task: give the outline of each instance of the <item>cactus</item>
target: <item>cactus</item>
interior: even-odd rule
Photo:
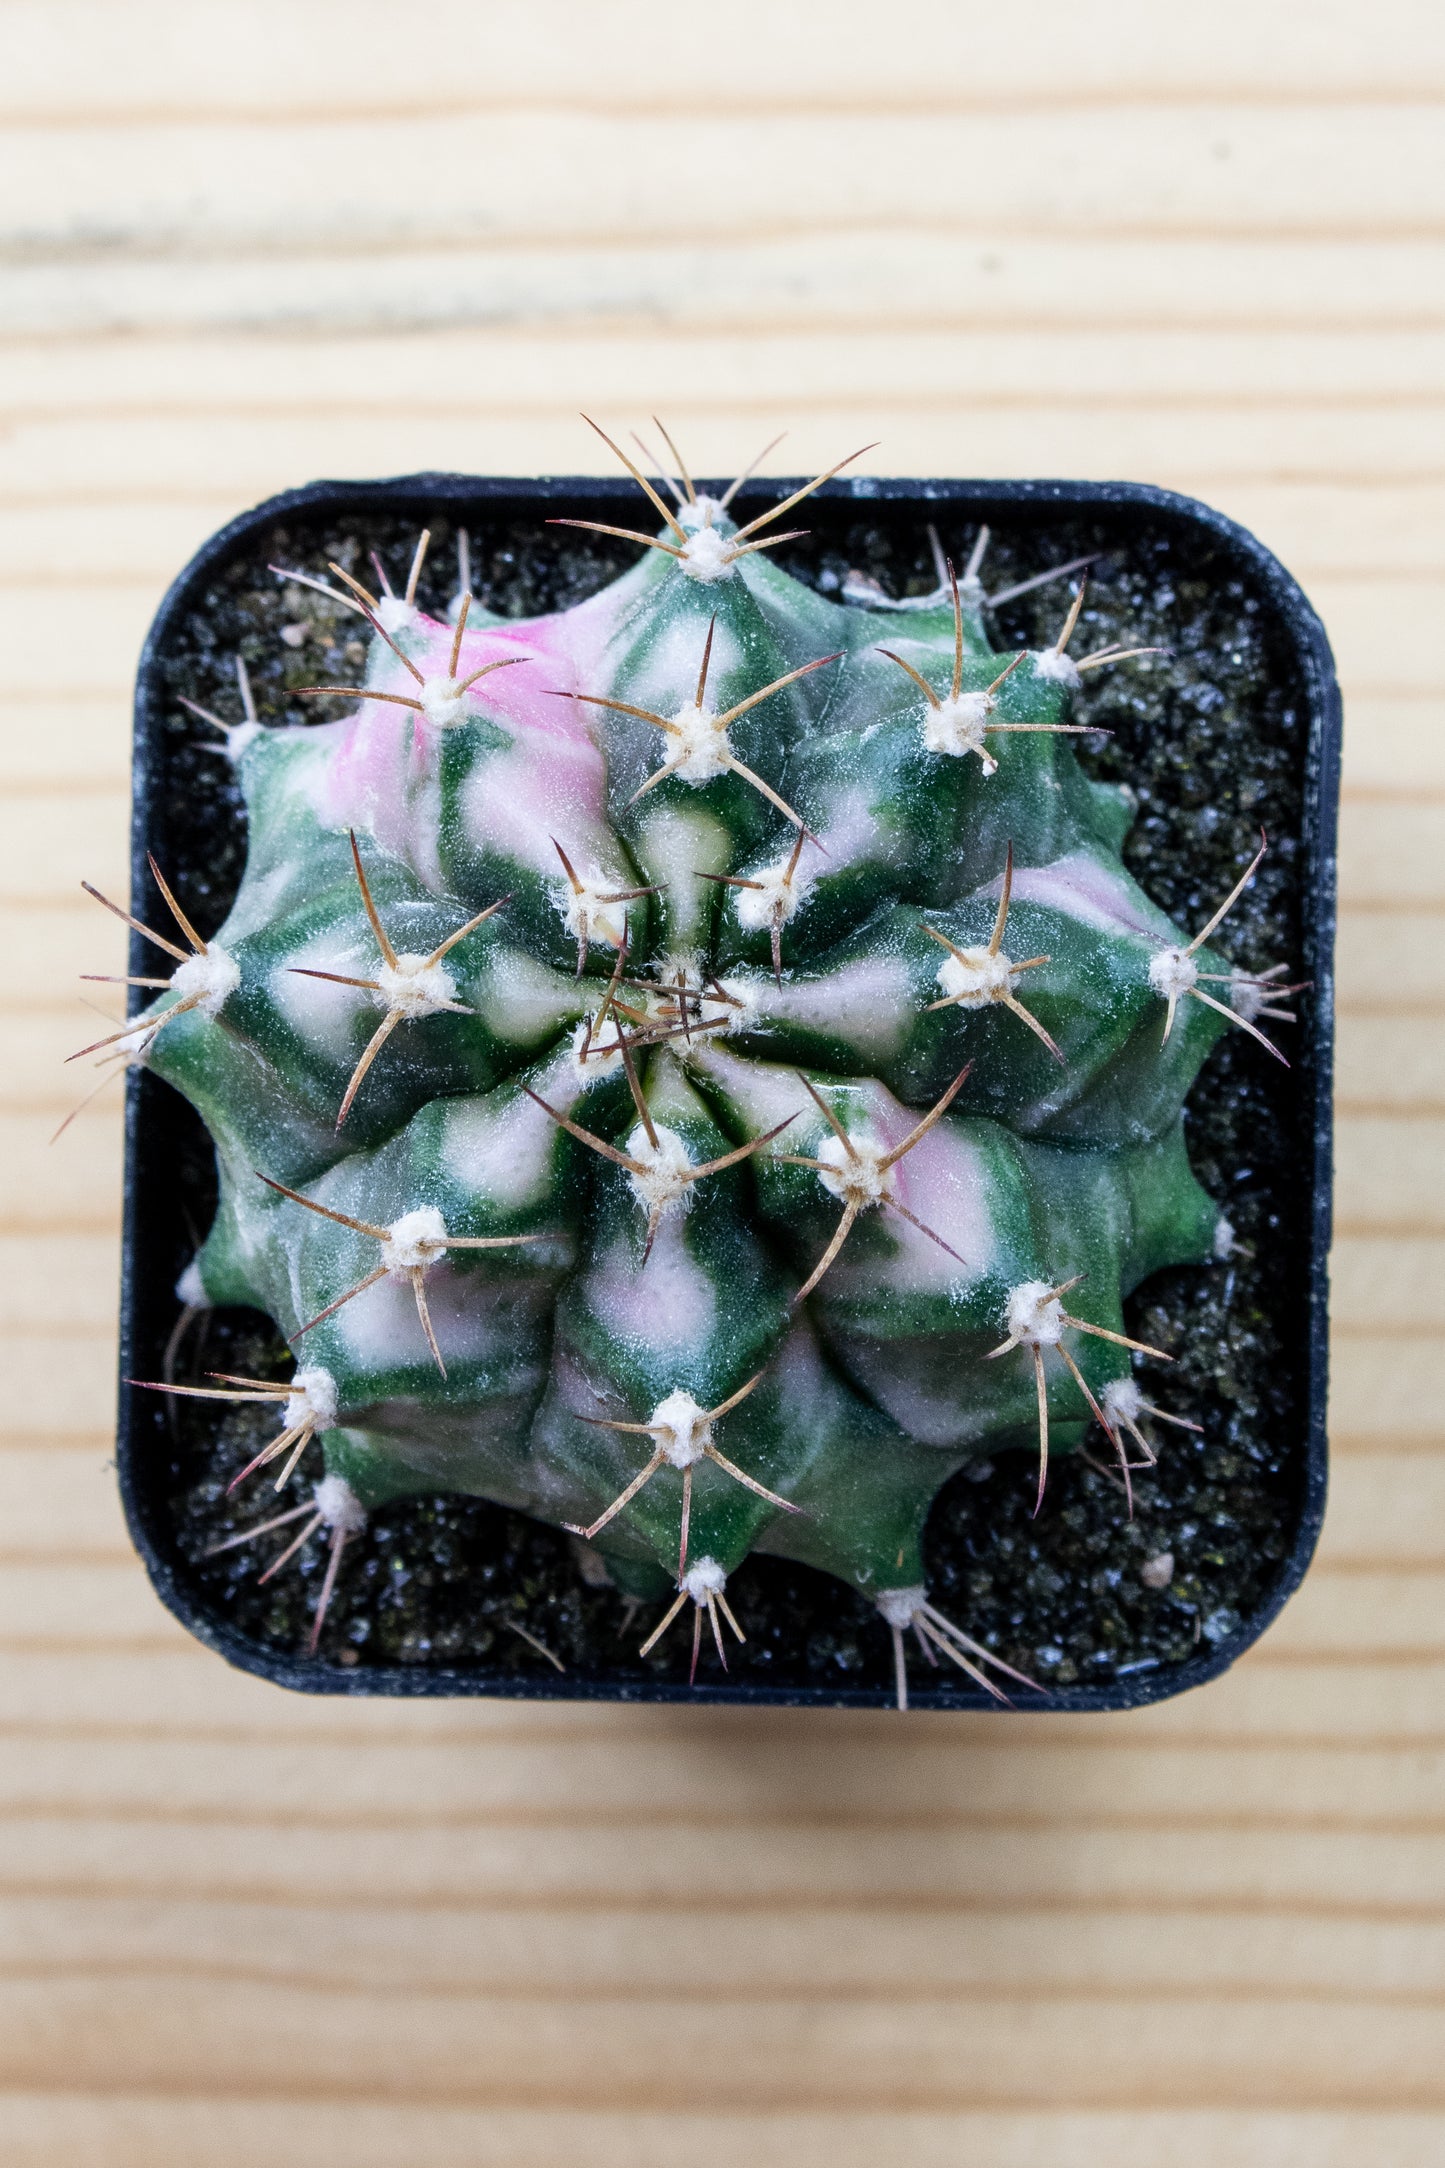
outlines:
[[[1225,1254],[1230,1229],[1189,1169],[1181,1109],[1206,1054],[1232,1024],[1282,1059],[1259,1025],[1294,988],[1234,969],[1209,945],[1265,847],[1202,929],[1180,932],[1123,869],[1129,794],[1085,773],[1073,700],[1083,675],[1152,651],[1111,648],[1073,659],[1083,582],[1048,649],[995,653],[980,576],[986,533],[962,574],[901,605],[858,582],[834,603],[770,561],[779,520],[827,475],[743,525],[682,472],[669,501],[619,452],[660,518],[632,570],[575,607],[528,621],[494,618],[462,591],[446,622],[416,607],[424,534],[402,593],[288,571],[362,619],[370,638],[363,684],[306,689],[345,713],[309,728],[262,728],[238,661],[242,723],[199,712],[236,768],[250,823],[245,875],[224,926],[203,940],[151,862],[174,934],[121,915],[175,967],[130,981],[155,999],[98,1050],[167,1079],[196,1106],[214,1138],[221,1196],[214,1224],[180,1291],[189,1302],[250,1304],[270,1314],[298,1355],[289,1385],[233,1377],[157,1390],[274,1405],[280,1428],[234,1481],[312,1479],[309,1501],[263,1518],[248,1536],[287,1532],[271,1574],[323,1531],[330,1548],[310,1643],[316,1648],[347,1543],[386,1500],[447,1491],[489,1498],[585,1538],[626,1595],[664,1606],[643,1651],[690,1611],[694,1677],[705,1627],[725,1664],[729,1579],[753,1551],[814,1565],[870,1598],[892,1638],[899,1706],[907,1705],[905,1630],[997,1696],[1027,1679],[928,1602],[920,1540],[933,1497],[962,1465],[1026,1447],[1042,1505],[1051,1452],[1079,1450],[1097,1423],[1124,1487],[1156,1451],[1145,1423],[1181,1420],[1144,1400],[1133,1372],[1121,1304],[1148,1273]]]

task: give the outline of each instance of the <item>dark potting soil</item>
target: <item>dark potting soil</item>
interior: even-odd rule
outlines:
[[[934,1505],[926,1546],[932,1599],[974,1635],[1046,1687],[1102,1687],[1167,1668],[1234,1637],[1267,1595],[1295,1533],[1302,1498],[1312,1110],[1306,1070],[1282,1067],[1236,1030],[1210,1056],[1186,1111],[1192,1163],[1236,1229],[1236,1251],[1219,1266],[1157,1274],[1128,1305],[1128,1330],[1178,1358],[1140,1371],[1144,1393],[1200,1429],[1157,1429],[1158,1467],[1135,1473],[1132,1521],[1103,1436],[1052,1463],[1044,1510],[1032,1518],[1036,1455],[1011,1451],[950,1481]],[[1295,651],[1271,604],[1209,533],[1126,506],[1086,518],[1027,512],[995,531],[983,570],[994,591],[1053,564],[1098,551],[1073,651],[1163,643],[1169,653],[1086,678],[1080,715],[1112,735],[1080,741],[1089,772],[1132,788],[1139,811],[1123,857],[1142,885],[1182,928],[1201,926],[1268,831],[1270,855],[1220,938],[1231,959],[1253,971],[1284,961],[1301,977],[1305,698]],[[387,1506],[349,1546],[319,1652],[353,1688],[367,1666],[437,1667],[560,1685],[540,1640],[577,1684],[686,1679],[689,1634],[673,1633],[644,1661],[636,1652],[647,1626],[571,1538],[521,1515],[454,1495]],[[373,548],[401,585],[419,524],[384,507],[375,517],[294,521],[238,548],[158,660],[170,694],[153,791],[151,845],[203,937],[221,925],[245,862],[245,818],[231,771],[180,697],[239,720],[232,657],[244,656],[263,723],[311,724],[317,713],[296,688],[357,679],[366,654],[357,619],[266,568],[275,563],[322,575],[333,557],[370,584]],[[315,1542],[273,1581],[258,1586],[263,1547],[211,1548],[266,1516],[254,1494],[226,1498],[226,1483],[275,1426],[267,1410],[146,1396],[133,1443],[165,1488],[175,1571],[195,1603],[278,1657],[304,1648],[325,1554]],[[755,1557],[728,1585],[747,1643],[729,1654],[735,1684],[891,1695],[891,1649],[873,1606],[811,1569]],[[469,519],[473,591],[493,610],[518,617],[576,602],[628,567],[634,550],[478,509]],[[901,598],[935,586],[932,554],[918,506],[821,498],[808,507],[811,536],[776,553],[794,575],[835,596],[851,567]],[[215,1198],[210,1146],[197,1117],[164,1086],[143,1078],[142,1093],[164,1096],[173,1278],[208,1227]],[[195,1319],[171,1350],[178,1382],[215,1370],[285,1378],[292,1360],[266,1318],[225,1308]],[[996,646],[1044,645],[1055,637],[1071,591],[1068,582],[1035,589],[996,612]],[[454,525],[428,511],[433,540],[418,599],[441,615],[457,586]],[[141,1343],[157,1376],[178,1304],[143,1302]],[[967,559],[974,527],[940,504],[939,538],[956,563]],[[962,1675],[911,1664],[915,1689],[973,1698]],[[723,1684],[710,1651],[699,1679]]]

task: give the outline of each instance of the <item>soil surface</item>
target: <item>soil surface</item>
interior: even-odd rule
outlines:
[[[1032,1518],[1035,1458],[1014,1452],[953,1479],[935,1502],[926,1549],[936,1604],[1044,1688],[1168,1691],[1156,1674],[1235,1638],[1270,1591],[1298,1526],[1304,1469],[1311,1078],[1304,1062],[1285,1070],[1236,1030],[1210,1056],[1186,1111],[1192,1163],[1236,1229],[1236,1251],[1216,1268],[1175,1270],[1146,1282],[1129,1306],[1129,1331],[1178,1357],[1140,1384],[1199,1431],[1157,1428],[1159,1465],[1135,1475],[1133,1520],[1099,1432],[1082,1456],[1056,1456],[1042,1513]],[[984,569],[991,590],[1096,551],[1076,653],[1116,640],[1170,652],[1086,678],[1080,715],[1112,735],[1079,741],[1090,772],[1129,784],[1139,803],[1125,863],[1180,927],[1202,925],[1268,830],[1270,856],[1220,938],[1232,960],[1253,970],[1284,962],[1302,978],[1306,706],[1294,650],[1270,603],[1212,537],[1166,519],[1110,510],[1086,519],[1024,515],[996,527]],[[459,1673],[455,1686],[631,1691],[686,1679],[688,1635],[675,1633],[640,1660],[645,1625],[573,1540],[524,1517],[463,1497],[388,1506],[348,1548],[320,1651],[341,1686],[360,1689],[376,1666]],[[293,523],[240,546],[158,658],[166,690],[149,841],[203,936],[221,923],[243,867],[246,827],[232,775],[179,697],[239,719],[232,656],[245,656],[263,722],[313,722],[299,685],[356,678],[364,657],[358,621],[266,569],[272,563],[320,574],[333,557],[371,583],[368,553],[377,548],[400,585],[418,524],[385,508],[377,517]],[[154,1535],[193,1603],[283,1660],[303,1649],[325,1559],[316,1542],[264,1587],[256,1579],[269,1544],[207,1553],[263,1516],[253,1495],[225,1498],[225,1482],[272,1426],[264,1411],[138,1395],[132,1437]],[[872,1607],[818,1572],[759,1557],[728,1584],[747,1644],[730,1652],[727,1682],[708,1651],[699,1683],[891,1699],[891,1645]],[[138,1375],[158,1376],[178,1310],[168,1291],[209,1223],[214,1193],[208,1141],[189,1107],[150,1078],[142,1079],[141,1177]],[[478,509],[468,517],[473,589],[491,609],[519,617],[577,600],[627,567],[633,551]],[[794,575],[836,595],[851,568],[901,597],[934,587],[933,558],[920,508],[824,499],[809,507],[812,535],[777,554]],[[178,1382],[215,1370],[286,1377],[291,1359],[265,1318],[219,1309],[191,1322],[171,1351]],[[996,645],[1044,645],[1056,635],[1072,583],[1039,587],[996,611]],[[455,526],[428,512],[434,539],[418,599],[440,615],[457,586]],[[910,1662],[915,1700],[976,1700],[961,1672],[931,1673]],[[966,560],[975,528],[939,506],[938,534],[955,562]],[[1305,1035],[1273,1026],[1289,1053]]]

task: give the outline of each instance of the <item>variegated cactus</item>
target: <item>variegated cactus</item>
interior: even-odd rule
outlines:
[[[621,1590],[665,1607],[645,1647],[690,1610],[694,1669],[705,1619],[723,1655],[729,1578],[753,1551],[806,1561],[869,1596],[892,1634],[901,1704],[907,1627],[985,1684],[1008,1666],[929,1603],[919,1541],[934,1495],[965,1462],[1029,1447],[1042,1500],[1049,1457],[1100,1425],[1123,1476],[1153,1454],[1120,1305],[1146,1274],[1222,1254],[1230,1232],[1188,1166],[1182,1102],[1218,1033],[1277,1013],[1278,976],[1247,977],[1205,946],[1234,897],[1192,934],[1172,926],[1121,865],[1130,801],[1080,765],[1074,696],[1083,674],[1129,658],[1117,649],[1072,658],[1082,587],[1048,649],[994,652],[976,553],[961,577],[906,605],[859,587],[838,603],[788,577],[767,555],[801,489],[746,526],[685,478],[669,503],[633,468],[662,522],[630,572],[574,608],[522,622],[491,617],[464,593],[443,622],[414,603],[424,536],[405,592],[371,593],[338,566],[326,590],[369,628],[364,683],[310,688],[342,713],[308,728],[266,728],[223,724],[250,818],[246,873],[224,926],[205,941],[158,881],[179,936],[141,929],[176,966],[114,1045],[186,1094],[215,1139],[221,1204],[183,1295],[267,1311],[298,1353],[290,1386],[227,1378],[181,1390],[272,1401],[279,1432],[237,1478],[312,1479],[310,1500],[265,1516],[290,1555],[319,1530],[332,1542],[312,1646],[348,1540],[384,1500],[440,1491],[485,1497],[586,1537]]]

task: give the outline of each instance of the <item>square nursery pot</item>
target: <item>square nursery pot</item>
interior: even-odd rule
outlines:
[[[784,544],[774,561],[834,599],[904,598],[936,587],[939,547],[960,564],[986,522],[997,646],[1051,646],[1071,589],[1034,574],[1090,558],[1087,644],[1165,645],[1162,659],[1088,679],[1088,772],[1133,785],[1139,803],[1124,862],[1177,925],[1199,929],[1268,832],[1270,853],[1219,938],[1231,963],[1310,982],[1276,1064],[1240,1030],[1226,1031],[1194,1085],[1185,1119],[1194,1170],[1235,1227],[1235,1248],[1217,1265],[1174,1270],[1145,1281],[1124,1312],[1138,1338],[1173,1333],[1172,1403],[1203,1427],[1169,1430],[1156,1468],[1135,1471],[1135,1518],[1098,1451],[1056,1456],[1037,1518],[1031,1458],[1015,1451],[953,1477],[934,1503],[924,1546],[933,1600],[1045,1689],[1009,1689],[1018,1709],[1111,1710],[1162,1700],[1218,1675],[1261,1634],[1303,1577],[1324,1506],[1335,844],[1340,707],[1327,638],[1299,587],[1249,533],[1198,502],[1141,484],[831,481],[803,509],[808,535]],[[564,1533],[472,1498],[416,1499],[380,1509],[345,1556],[318,1653],[306,1652],[325,1548],[261,1588],[256,1551],[216,1546],[262,1516],[260,1500],[226,1495],[243,1446],[234,1409],[144,1390],[129,1381],[262,1373],[286,1354],[269,1321],[251,1309],[189,1311],[177,1290],[215,1207],[214,1157],[200,1120],[176,1091],[137,1066],[129,1070],[118,1459],[128,1525],[160,1598],[199,1639],[242,1668],[303,1692],[886,1705],[894,1700],[894,1650],[874,1607],[809,1567],[753,1557],[728,1588],[748,1637],[725,1674],[709,1649],[690,1689],[685,1633],[640,1657],[647,1623]],[[244,816],[225,750],[183,701],[240,720],[232,657],[245,656],[263,721],[314,720],[298,698],[297,591],[266,570],[273,563],[317,573],[347,548],[361,573],[374,546],[399,570],[421,525],[434,536],[419,599],[439,616],[458,587],[458,535],[465,530],[477,598],[510,617],[578,600],[637,560],[635,547],[544,523],[559,514],[634,528],[643,507],[630,481],[420,475],[375,482],[322,482],[281,495],[234,520],[204,546],[164,598],[141,659],[136,701],[132,897],[156,925],[150,852],[205,935],[222,923],[244,863]],[[911,1664],[913,1706],[994,1706],[960,1670]],[[748,520],[797,485],[749,483],[736,509]],[[155,970],[147,944],[135,936],[132,972]]]

